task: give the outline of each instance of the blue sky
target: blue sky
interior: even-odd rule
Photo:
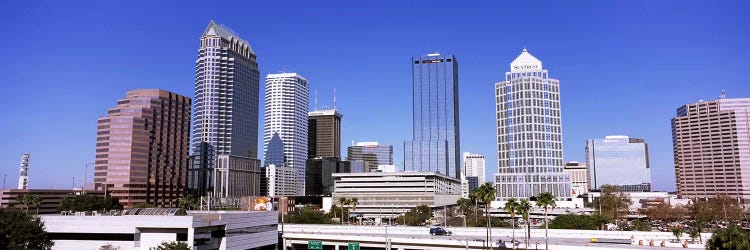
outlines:
[[[319,104],[332,105],[332,89],[336,87],[338,108],[344,114],[342,144],[349,145],[352,140],[395,144],[395,162],[403,163],[403,141],[411,138],[410,57],[431,52],[454,53],[459,62],[461,149],[486,155],[488,175],[497,171],[493,88],[524,46],[545,64],[552,77],[560,79],[565,160],[584,160],[585,139],[621,133],[648,140],[655,190],[675,190],[670,120],[678,106],[701,99],[714,99],[726,88],[728,97],[750,97],[750,81],[745,73],[750,66],[749,2],[743,1],[486,1],[471,2],[447,1],[277,1],[200,2],[120,1],[4,1],[0,3],[0,24],[3,28],[0,43],[0,129],[0,174],[7,174],[8,186],[16,186],[21,153],[31,152],[31,188],[69,188],[75,175],[80,186],[84,163],[93,160],[97,120],[132,88],[162,88],[192,97],[198,40],[210,19],[228,26],[250,42],[257,53],[261,76],[283,70],[303,74],[310,82],[311,94],[318,89]]]

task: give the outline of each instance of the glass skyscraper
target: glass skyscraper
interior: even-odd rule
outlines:
[[[196,66],[196,73],[192,136],[192,150],[188,184],[191,194],[198,196],[206,196],[209,192],[218,193],[233,193],[216,189],[217,179],[225,178],[236,180],[232,183],[222,182],[223,188],[231,188],[238,185],[251,185],[252,180],[242,180],[222,174],[232,175],[236,173],[254,173],[258,179],[260,175],[259,168],[260,163],[257,159],[259,96],[259,72],[255,53],[248,42],[226,28],[211,21],[201,37]],[[220,155],[227,164],[223,164],[224,170],[215,169]],[[242,187],[241,190],[252,190],[251,194],[258,194],[259,187]]]
[[[510,72],[506,72],[504,81],[495,84],[498,152],[498,174],[494,175],[498,201],[510,198],[528,198],[543,192],[550,192],[560,199],[570,197],[572,192],[569,174],[563,172],[563,155],[559,81],[549,77],[548,70],[542,68],[542,62],[529,53],[525,48],[521,53],[510,65]]]
[[[607,136],[603,139],[591,139],[587,140],[586,151],[586,156],[589,178],[590,189],[600,190],[603,185],[611,185],[616,186],[621,192],[647,192],[651,191],[651,179],[648,155],[648,145],[643,139],[631,138],[627,136]]]
[[[458,64],[454,55],[442,56],[436,53],[418,57],[412,57],[413,102],[413,140],[404,142],[404,151],[405,171],[436,172],[456,178],[460,178],[461,165],[460,150],[458,94]]]

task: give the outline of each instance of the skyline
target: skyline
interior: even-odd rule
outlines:
[[[670,121],[678,107],[701,99],[714,100],[724,88],[729,98],[747,97],[750,92],[745,75],[737,73],[750,66],[747,60],[750,51],[742,44],[750,39],[750,32],[736,28],[749,20],[741,12],[743,3],[696,4],[692,1],[673,9],[665,3],[650,3],[644,11],[637,5],[610,4],[608,9],[621,8],[622,12],[610,17],[603,10],[596,20],[565,19],[608,4],[595,3],[562,14],[554,11],[561,3],[553,3],[537,10],[559,23],[529,20],[543,35],[520,28],[509,38],[502,30],[518,13],[506,12],[507,19],[492,19],[500,10],[518,8],[517,3],[493,3],[483,8],[472,6],[457,7],[451,16],[464,22],[445,23],[445,28],[457,36],[435,41],[424,38],[438,29],[408,30],[427,22],[411,19],[410,11],[425,6],[411,6],[359,9],[346,5],[352,13],[332,12],[331,7],[300,2],[298,12],[309,8],[327,14],[314,21],[294,19],[258,24],[264,17],[250,18],[240,11],[227,8],[220,11],[211,6],[205,13],[176,6],[176,14],[162,9],[140,10],[135,6],[109,7],[105,4],[92,6],[90,11],[74,17],[66,17],[65,11],[82,7],[75,4],[49,3],[46,9],[29,9],[34,3],[14,3],[0,11],[0,21],[13,36],[0,42],[0,55],[13,59],[0,62],[0,77],[3,93],[25,93],[7,95],[0,102],[6,109],[2,109],[4,142],[0,152],[0,174],[7,174],[6,188],[14,186],[22,153],[32,153],[29,176],[31,188],[68,188],[71,184],[70,176],[83,177],[84,164],[94,159],[97,118],[129,89],[158,88],[192,97],[195,57],[199,45],[196,41],[210,20],[228,25],[257,49],[261,75],[291,69],[311,79],[310,93],[317,89],[319,102],[332,104],[332,89],[337,88],[338,108],[348,116],[342,122],[342,141],[374,141],[394,145],[395,165],[403,165],[403,141],[411,138],[409,74],[406,58],[436,51],[454,53],[462,62],[459,78],[462,150],[487,155],[487,174],[491,176],[498,170],[494,134],[493,89],[511,61],[524,46],[544,61],[552,76],[565,84],[561,87],[564,161],[584,161],[585,140],[612,134],[625,134],[649,141],[654,190],[674,190],[674,170],[671,140]],[[297,27],[310,40],[281,39],[278,32]],[[140,17],[126,22],[119,19],[131,11]],[[284,9],[283,3],[263,7],[269,12]],[[367,60],[344,60],[357,53],[367,56]],[[586,27],[583,37],[576,37],[577,24]],[[453,7],[449,5],[426,7],[433,12]],[[410,20],[417,23],[398,28],[401,20]],[[549,41],[545,40],[565,32],[573,33]],[[301,13],[302,19],[315,15],[306,11]],[[352,22],[337,23],[340,18],[350,18]],[[48,103],[60,103],[51,112]]]

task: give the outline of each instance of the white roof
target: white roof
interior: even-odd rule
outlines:
[[[524,48],[520,55],[514,60],[510,63],[511,72],[533,71],[542,70],[542,62],[532,55]]]

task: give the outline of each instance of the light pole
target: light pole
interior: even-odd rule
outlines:
[[[72,188],[74,191],[75,187],[75,176],[72,176],[72,184],[73,182]]]

